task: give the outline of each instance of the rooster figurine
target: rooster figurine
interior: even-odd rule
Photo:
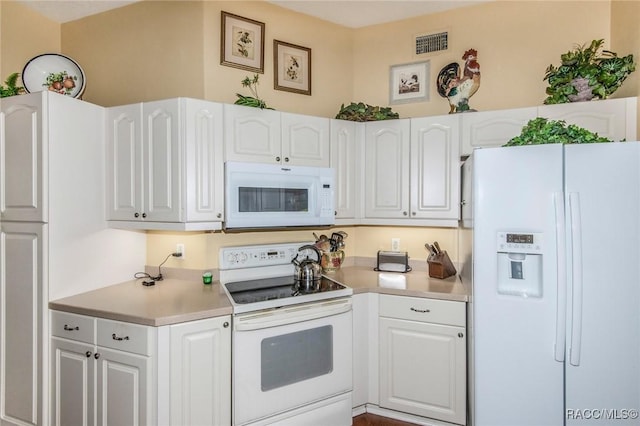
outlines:
[[[462,77],[460,77],[460,68],[459,64],[454,62],[447,65],[439,72],[437,80],[438,93],[443,97],[448,99],[450,106],[450,114],[460,112],[473,111],[469,106],[468,102],[470,97],[474,95],[480,86],[480,64],[476,61],[478,52],[474,49],[468,49],[461,58],[466,60]]]

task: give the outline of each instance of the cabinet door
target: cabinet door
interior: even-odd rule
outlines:
[[[191,99],[186,99],[184,106],[184,124],[186,155],[186,201],[187,205],[185,221],[222,221],[224,209],[223,111],[222,104]]]
[[[95,424],[95,367],[96,363],[94,358],[95,350],[94,345],[56,338],[51,338],[51,387],[52,391],[51,424],[55,426],[75,425],[80,426],[91,426]]]
[[[143,183],[142,168],[142,104],[136,104],[107,108],[107,150],[106,154],[107,160],[106,174],[107,194],[107,216],[109,220],[138,220],[143,212],[142,199],[142,187]]]
[[[154,423],[152,419],[152,399],[153,392],[151,376],[151,358],[119,351],[98,347],[96,355],[97,359],[97,426],[120,425],[150,425]]]
[[[288,113],[281,113],[281,128],[282,148],[281,155],[282,163],[301,166],[329,167],[330,161],[330,120],[326,118]]]
[[[499,147],[506,143],[512,138],[520,134],[523,127],[527,124],[529,120],[536,118],[537,112],[536,107],[514,109],[495,111],[475,112],[467,114],[461,114],[461,136],[460,143],[462,156],[471,155],[474,148],[485,147]]]
[[[409,160],[410,138],[410,121],[406,119],[365,123],[365,218],[403,218],[409,216]]]
[[[171,425],[231,425],[231,320],[229,316],[204,320],[172,325],[170,329],[171,363],[170,393]]]
[[[441,219],[459,219],[460,184],[459,135],[459,117],[454,115],[445,116],[411,119],[411,146],[410,185],[411,189],[410,204],[410,210],[411,218]]]
[[[43,398],[47,393],[42,390],[43,363],[42,342],[47,319],[43,314],[44,304],[47,300],[44,267],[44,249],[48,225],[27,223],[8,222],[0,222],[0,373],[0,423],[42,425]]]
[[[37,221],[48,222],[47,209],[44,205],[45,183],[43,169],[46,145],[43,139],[47,136],[43,134],[43,95],[39,93],[3,98],[0,111],[0,123],[5,122],[0,127],[0,189],[0,220],[13,221]]]
[[[225,149],[225,161],[239,161],[273,163],[281,163],[281,139],[280,112],[236,105],[224,105]]]
[[[365,124],[348,121],[331,119],[331,141],[330,145],[331,161],[330,165],[335,171],[335,197],[336,219],[355,219],[359,212],[358,205],[360,201],[359,176],[361,165],[361,145],[360,140]]]
[[[466,341],[464,328],[380,317],[380,406],[417,415],[459,424],[465,424],[466,418]]]
[[[180,135],[180,112],[178,99],[171,99],[162,101],[143,103],[143,121],[144,125],[143,134],[143,178],[144,185],[143,202],[144,210],[142,215],[145,220],[160,222],[182,222],[181,199],[181,191],[182,155]]]
[[[636,141],[636,98],[623,98],[594,101],[538,106],[538,116],[556,120],[563,120],[570,124],[574,124],[596,133],[613,141],[627,140]]]

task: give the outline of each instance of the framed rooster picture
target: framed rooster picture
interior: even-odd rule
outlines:
[[[428,83],[429,79],[430,63],[429,61],[417,62],[390,66],[390,95],[389,104],[395,104],[421,102],[429,100],[429,90]]]

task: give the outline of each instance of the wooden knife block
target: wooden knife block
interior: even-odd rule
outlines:
[[[429,276],[433,278],[444,279],[456,274],[456,270],[448,255],[446,251],[443,251],[439,253],[431,256],[427,259]]]

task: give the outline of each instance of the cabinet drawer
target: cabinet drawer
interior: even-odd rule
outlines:
[[[466,307],[464,302],[459,302],[422,298],[400,296],[384,295],[380,295],[379,314],[380,316],[424,322],[452,325],[466,327]]]
[[[123,351],[144,355],[151,355],[154,342],[154,329],[151,327],[103,319],[97,319],[97,342],[98,346],[106,347]]]
[[[51,311],[51,335],[88,343],[95,344],[95,318],[69,313],[57,311]]]

